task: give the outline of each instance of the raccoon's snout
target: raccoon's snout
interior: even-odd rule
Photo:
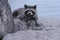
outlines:
[[[31,17],[35,15],[35,12],[30,10],[31,11],[28,10],[26,11],[25,12],[25,16],[30,16]]]
[[[34,14],[32,13],[26,13],[30,16]]]
[[[30,12],[26,14],[28,15],[26,16],[33,16],[34,14]]]

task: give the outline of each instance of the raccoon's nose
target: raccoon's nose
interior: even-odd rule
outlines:
[[[32,15],[32,13],[29,13],[29,15]]]
[[[31,13],[28,14],[31,15]]]

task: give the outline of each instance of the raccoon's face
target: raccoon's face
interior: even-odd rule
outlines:
[[[24,12],[25,16],[32,17],[36,14],[36,5],[34,6],[28,6],[26,5],[24,6],[25,10]]]

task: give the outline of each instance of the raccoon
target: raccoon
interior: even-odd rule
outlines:
[[[34,21],[36,26],[38,27],[40,25],[37,23],[38,17],[36,12],[37,12],[36,8],[37,10],[37,6],[36,5],[32,6],[29,6],[25,4],[23,8],[20,8],[14,11],[13,12],[13,18],[17,18],[23,21],[25,21],[27,26],[29,27],[30,26],[32,21]]]

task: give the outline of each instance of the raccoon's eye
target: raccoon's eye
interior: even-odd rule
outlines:
[[[28,10],[24,12],[24,13],[26,16],[29,11],[30,10]]]
[[[33,15],[37,14],[35,12],[31,10],[31,11],[33,14]]]

